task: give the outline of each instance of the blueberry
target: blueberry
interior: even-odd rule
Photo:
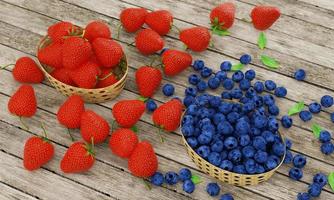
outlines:
[[[146,102],[146,108],[149,112],[153,112],[157,107],[157,105],[154,100],[150,99],[147,101]]]
[[[273,169],[277,167],[279,163],[280,162],[276,162],[278,161],[272,157],[269,157],[266,162],[265,165],[265,166],[268,171]]]
[[[234,81],[232,79],[228,78],[226,78],[223,82],[223,86],[226,90],[230,90],[233,89],[234,85]]]
[[[222,102],[218,109],[219,109],[220,112],[226,115],[227,114],[231,112],[233,108],[233,104],[232,104],[228,102]]]
[[[202,70],[203,69],[205,64],[203,60],[195,60],[193,64],[193,69],[197,71]]]
[[[241,56],[239,60],[240,60],[240,63],[246,65],[250,63],[252,59],[250,55],[249,54],[245,54]]]
[[[240,114],[237,112],[234,111],[230,113],[227,115],[227,118],[228,122],[232,123],[236,123],[239,118],[240,118]]]
[[[308,194],[312,197],[319,197],[321,193],[322,188],[319,184],[315,183],[311,183],[313,184],[309,185],[308,190]]]
[[[197,141],[198,139],[199,144],[203,145],[204,144],[209,144],[211,141],[213,137],[213,134],[211,132],[207,131],[202,131],[202,133],[198,136]]]
[[[293,153],[292,155],[291,151],[287,151],[286,154],[286,155],[283,162],[285,163],[283,164],[290,164],[292,162],[293,158]]]
[[[253,140],[253,147],[258,150],[266,151],[266,140],[261,136],[256,136]]]
[[[231,100],[232,98],[232,97],[231,93],[227,91],[223,91],[221,94],[221,98],[223,99],[227,99]]]
[[[218,184],[216,183],[209,183],[206,188],[207,193],[211,196],[217,196],[219,194],[220,190],[220,188]]]
[[[272,106],[271,104],[268,108],[268,111],[270,115],[276,116],[279,115],[280,109],[279,111],[278,105],[277,107],[274,103]]]
[[[203,78],[207,78],[207,77],[211,76],[212,72],[212,69],[207,67],[205,67],[201,70],[200,74]]]
[[[291,140],[287,138],[285,138],[285,142],[286,146],[287,149],[291,149],[292,145],[293,144]]]
[[[265,95],[263,97],[264,104],[268,106],[275,104],[275,100],[273,96],[269,94]]]
[[[277,118],[269,118],[268,121],[268,129],[273,132],[276,132],[279,128],[279,124],[276,119]]]
[[[250,125],[247,121],[243,120],[238,120],[238,121],[235,126],[235,130],[237,135],[246,135],[248,134],[250,129]]]
[[[267,126],[268,120],[266,116],[261,115],[257,115],[253,120],[254,127],[261,129]]]
[[[217,125],[222,122],[226,120],[224,119],[226,119],[224,114],[220,113],[216,113],[213,117],[213,121],[215,125]]]
[[[238,88],[234,88],[230,93],[232,98],[235,99],[240,99],[243,95],[243,94],[242,90]]]
[[[168,83],[164,85],[162,89],[164,95],[167,96],[172,96],[174,93],[175,89],[173,85],[172,84],[168,84]]]
[[[257,174],[261,174],[265,172],[265,167],[263,165],[257,164],[256,167],[256,172]]]
[[[269,143],[274,143],[275,139],[275,135],[270,131],[266,130],[262,132],[261,136],[264,138],[265,138],[266,142]]]
[[[196,99],[195,101],[195,97],[191,96],[186,96],[183,100],[183,104],[187,107],[194,103],[195,103]]]
[[[327,185],[327,176],[325,174],[321,173],[317,173],[313,178],[313,182],[319,184],[321,187],[325,187],[323,186]]]
[[[220,165],[220,168],[227,171],[232,171],[233,167],[233,163],[229,160],[223,160]]]
[[[236,148],[238,146],[238,142],[236,138],[231,136],[229,137],[227,137],[224,141],[224,145],[228,150]]]
[[[241,174],[246,174],[246,170],[244,166],[245,165],[238,165],[233,167],[233,172]]]
[[[179,178],[181,181],[185,181],[191,179],[192,174],[190,170],[186,168],[182,168],[179,172]]]
[[[265,87],[268,91],[272,91],[276,89],[276,83],[274,81],[270,80],[266,80],[265,83]]]
[[[249,143],[250,145],[251,140],[250,136],[248,134],[246,135],[241,135],[239,139],[239,142],[240,146],[244,147],[248,145]]]
[[[198,106],[193,104],[194,105],[190,105],[187,109],[186,113],[190,115],[196,115],[198,111]]]
[[[244,80],[241,80],[239,84],[239,88],[244,91],[248,90],[251,86],[251,82],[247,79],[242,79]]]
[[[235,149],[231,150],[228,154],[228,159],[234,163],[236,163],[240,162],[242,158],[242,154],[240,150],[238,149]]]
[[[334,145],[330,142],[326,142],[328,143],[323,143],[321,146],[321,152],[326,155],[332,154],[334,151]]]
[[[284,115],[281,119],[281,123],[284,128],[290,128],[292,126],[293,122],[292,118],[290,116],[286,115]]]
[[[157,172],[152,176],[150,177],[150,181],[153,185],[160,186],[162,185],[164,181],[164,177],[162,173],[158,172]]]
[[[311,196],[307,193],[298,193],[297,198],[297,200],[310,200],[311,198]]]
[[[221,155],[222,160],[226,159],[228,156],[228,152],[227,151],[223,151],[222,150]]]
[[[257,93],[262,93],[264,90],[264,84],[260,81],[258,81],[254,83],[254,88]]]
[[[325,107],[326,108],[330,107],[334,104],[334,100],[332,96],[326,95],[322,97],[321,100],[321,105]]]
[[[232,63],[228,61],[225,61],[221,63],[220,67],[221,71],[230,71],[232,67]]]
[[[334,112],[330,114],[330,118],[333,123],[334,123]]]
[[[245,78],[251,81],[252,80],[255,78],[256,74],[256,72],[254,70],[250,69],[251,70],[247,70],[245,74]]]
[[[198,142],[196,138],[194,137],[190,137],[188,138],[187,139],[187,143],[188,143],[190,147],[194,149],[195,148],[198,146]]]
[[[195,129],[194,128],[191,124],[186,124],[182,126],[181,130],[182,134],[186,137],[192,136]]]
[[[294,167],[290,169],[289,172],[289,177],[294,180],[300,180],[303,176],[303,171],[301,169]]]
[[[245,97],[250,98],[255,98],[253,97],[257,96],[257,94],[254,88],[252,87],[251,87],[248,89],[247,90],[245,93]]]
[[[250,134],[252,137],[261,135],[261,130],[257,128],[253,127],[251,127],[250,132]]]
[[[165,175],[165,182],[170,185],[174,185],[175,184],[179,181],[179,177],[177,173],[170,171],[171,172],[167,172]]]
[[[208,161],[212,164],[216,166],[219,166],[220,165],[222,160],[220,154],[216,152],[211,152],[208,157]]]
[[[237,71],[235,72],[234,72],[232,76],[232,80],[235,82],[239,82],[244,79],[244,73],[241,71]]]
[[[279,156],[283,156],[285,152],[286,147],[284,147],[286,146],[282,143],[275,142],[272,147],[272,150],[275,155]]]
[[[196,97],[197,93],[197,89],[193,87],[187,87],[185,91],[185,95],[187,96],[191,96]]]
[[[251,101],[249,102],[244,103],[243,110],[241,110],[245,113],[249,113],[252,112],[255,108],[255,104]]]
[[[190,194],[191,193],[195,190],[195,184],[191,181],[193,180],[186,180],[183,182],[183,186],[182,187],[185,192]]]
[[[252,100],[255,104],[257,108],[261,108],[263,106],[264,102],[264,98],[261,96],[256,96],[252,97]]]
[[[305,79],[306,75],[306,74],[305,70],[301,69],[298,69],[294,74],[294,78],[299,81],[301,81]]]
[[[200,120],[198,126],[199,124],[199,126],[202,130],[204,126],[208,125],[212,125],[211,120],[210,118],[204,118]]]
[[[259,150],[259,151],[256,152],[254,156],[254,158],[256,162],[262,164],[267,162],[268,157],[268,153],[264,151]]]
[[[300,119],[305,122],[311,120],[312,118],[312,113],[308,111],[301,111],[299,114]]]
[[[200,81],[200,77],[196,74],[191,74],[188,78],[188,82],[193,85],[197,85]]]
[[[314,102],[310,104],[309,107],[309,111],[312,113],[320,113],[321,109],[321,105],[319,103],[315,102]]]
[[[233,196],[229,193],[225,193],[227,194],[223,194],[220,198],[219,200],[234,200]]]
[[[248,158],[253,158],[255,154],[255,150],[253,146],[247,146],[242,149],[242,153],[243,157]]]
[[[307,160],[306,162],[306,157],[302,155],[298,154],[294,156],[293,161],[293,165],[297,168],[303,168],[306,164]]]
[[[331,140],[331,135],[328,131],[324,130],[323,129],[320,133],[319,138],[320,142],[324,143],[332,141]]]
[[[197,85],[197,89],[199,92],[203,92],[204,91],[208,88],[208,84],[203,80],[200,80]]]
[[[209,156],[210,152],[210,148],[208,146],[202,145],[204,146],[200,146],[196,151],[196,153],[200,156],[205,159]]]
[[[219,140],[215,142],[211,145],[211,151],[216,152],[222,152],[224,145],[224,144],[222,140]]]
[[[221,81],[225,80],[227,77],[227,73],[224,71],[218,71],[215,76],[217,78]]]
[[[245,168],[248,174],[255,174],[256,172],[256,163],[253,159],[249,159],[244,162]]]
[[[220,84],[220,80],[219,79],[215,77],[211,77],[208,81],[208,84],[209,88],[213,89],[217,89],[218,88]]]
[[[236,113],[241,114],[242,109],[242,105],[237,103],[234,103],[233,106],[232,111],[234,112],[238,112]],[[239,119],[241,116],[238,117],[238,118]]]
[[[275,90],[274,94],[278,97],[285,97],[287,94],[287,89],[284,87],[277,87]]]

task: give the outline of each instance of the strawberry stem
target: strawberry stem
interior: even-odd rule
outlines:
[[[114,131],[114,127],[116,122],[114,119],[111,126],[112,133]]]
[[[151,185],[143,178],[142,179],[144,184],[147,189],[150,190],[152,189]]]
[[[172,24],[172,26],[171,24],[172,28],[175,28],[180,34],[181,31],[176,25]]]
[[[116,39],[119,39],[120,35],[121,27],[122,29],[122,24],[119,24],[117,28],[117,32]]]
[[[42,121],[41,126],[41,127],[43,131],[44,136],[42,138],[44,141],[49,142],[49,139],[48,138],[46,129],[44,124]]]
[[[111,71],[110,73],[103,77],[102,78],[98,77],[96,78],[99,80],[104,80],[111,76],[112,74],[113,76],[113,72]]]
[[[162,128],[160,127],[158,127],[158,134],[160,138],[160,142],[163,143],[164,143],[164,139],[161,133]]]
[[[24,117],[19,117],[19,119],[22,125],[24,130],[29,131],[29,127],[25,124],[22,118]]]
[[[0,69],[2,69],[0,70],[5,69],[10,66],[14,65],[16,64],[8,64],[4,66],[3,65]]]
[[[67,127],[67,132],[70,137],[72,142],[76,141],[75,140],[71,133],[70,129],[68,128]]]

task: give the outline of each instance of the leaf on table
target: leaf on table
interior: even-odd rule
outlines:
[[[238,71],[243,69],[244,65],[242,63],[238,63],[238,64],[233,65],[231,69],[231,71]]]
[[[132,128],[131,126],[131,130],[136,133],[138,132],[138,128],[135,124]]]
[[[328,178],[328,182],[333,192],[334,190],[334,172],[333,172],[329,174]]]
[[[214,27],[212,30],[213,33],[220,36],[229,36],[231,33],[227,30],[219,29]]]
[[[200,177],[196,175],[192,175],[191,179],[192,181],[195,185],[201,183],[202,181]]]
[[[279,65],[279,62],[275,60],[276,59],[270,57],[266,55],[261,55],[261,62],[266,66],[271,69],[278,69]]]
[[[316,124],[313,124],[311,128],[313,133],[316,138],[319,138],[320,134],[320,133],[323,129],[320,125]]]
[[[297,103],[295,105],[289,109],[288,114],[290,116],[296,114],[300,112],[304,109],[305,106],[304,101],[302,101]]]
[[[267,44],[267,40],[266,36],[264,32],[262,32],[259,34],[258,41],[258,46],[260,49],[264,49],[265,48]]]

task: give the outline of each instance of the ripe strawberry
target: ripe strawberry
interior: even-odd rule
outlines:
[[[109,68],[105,68],[100,70],[102,71],[102,72],[100,76],[99,77],[98,82],[96,86],[96,88],[104,88],[109,86],[115,84],[118,80],[117,76],[114,75],[112,71],[113,70]]]
[[[120,128],[112,133],[109,143],[109,146],[112,152],[116,155],[122,158],[129,158],[138,143],[138,138],[137,136],[132,130],[128,129]]]
[[[74,129],[75,128],[80,128],[81,115],[85,112],[84,102],[82,98],[80,96],[76,95],[72,95],[62,104],[58,110],[57,114],[57,118],[60,123],[65,126],[65,127]]]
[[[58,68],[60,69],[55,69],[49,74],[53,77],[59,81],[68,85],[74,86],[75,85],[73,81],[70,76],[70,70],[66,68]]]
[[[78,87],[82,88],[91,89],[96,87],[98,77],[101,73],[100,69],[97,65],[96,63],[91,63],[93,62],[88,61],[80,67],[70,72],[70,76],[73,81]]]
[[[91,43],[92,42],[97,38],[103,38],[110,39],[111,37],[111,32],[108,26],[108,25],[103,22],[99,21],[92,21],[87,25],[85,29],[84,38],[88,39]]]
[[[103,66],[103,67],[114,68],[119,64],[124,54],[121,45],[115,41],[110,39],[100,38],[96,38],[98,39],[95,39],[92,45],[96,56],[98,60]]]
[[[50,142],[47,137],[44,128],[43,128],[45,136],[44,137],[40,137],[34,136],[29,138],[26,142],[24,147],[23,164],[25,168],[26,169],[30,171],[36,170],[37,169],[51,160],[54,155],[54,147]]]
[[[189,66],[191,65],[192,61],[192,56],[188,53],[177,50],[171,50],[169,49],[162,54],[162,62],[164,66],[164,70],[165,74],[169,76],[173,76],[178,74],[184,70]]]
[[[112,113],[117,123],[122,127],[126,128],[130,128],[137,123],[137,122],[145,111],[145,103],[139,100],[122,100],[118,102],[113,106]]]
[[[164,41],[160,35],[158,33],[151,29],[143,29],[137,33],[135,40],[135,43],[137,48],[142,54],[147,55],[152,54],[160,50],[164,47]]]
[[[257,6],[252,10],[251,14],[252,22],[255,28],[262,31],[267,29],[271,27],[274,22],[280,17],[280,11],[278,8],[270,6]]]
[[[22,57],[17,60],[14,68],[13,69],[12,73],[15,80],[22,83],[41,83],[44,79],[44,74],[34,60],[28,57]]]
[[[211,36],[207,28],[201,27],[194,27],[192,28],[186,29],[181,31],[179,35],[180,39],[187,47],[188,48],[196,52],[200,52],[206,50],[210,43],[211,37]]]
[[[154,111],[152,115],[152,119],[155,125],[157,125],[161,128],[169,132],[174,131],[179,127],[180,124],[181,114],[182,116],[183,106],[179,99],[172,99],[159,107]]]
[[[122,10],[122,11],[120,15],[120,20],[124,29],[128,32],[135,32],[140,29],[145,22],[145,19],[148,13],[146,9],[142,8],[129,8]]]
[[[89,42],[84,40],[83,38],[75,37],[68,37],[64,42],[63,46],[62,57],[63,65],[65,68],[74,69],[80,66],[89,60],[90,58],[93,54],[92,48]]]
[[[63,21],[54,24],[48,28],[48,35],[52,40],[52,41],[57,43],[59,42],[63,42],[64,40],[63,36],[68,36],[74,27],[72,23]]]
[[[172,26],[173,21],[173,17],[171,13],[169,11],[165,10],[158,10],[147,14],[145,21],[145,22],[148,26],[159,34],[162,35],[166,35],[170,30]]]
[[[35,114],[37,109],[37,105],[35,93],[33,87],[29,85],[21,85],[19,88],[10,99],[8,103],[8,110],[13,114],[22,117],[30,117],[34,115]]]
[[[132,174],[138,177],[140,177],[145,178],[150,177],[157,171],[158,167],[158,160],[156,155],[152,146],[149,142],[145,141],[138,143],[134,150],[133,151],[128,161],[128,167]]]
[[[156,68],[149,66],[141,66],[136,72],[135,76],[136,78],[136,82],[140,95],[144,97],[152,97],[157,88],[160,86],[162,78],[162,73]]]
[[[93,145],[89,144],[86,144],[82,142],[75,142],[69,147],[62,160],[61,161],[60,166],[61,170],[65,173],[79,173],[87,171],[92,167],[95,161]]]
[[[213,9],[212,10],[210,14],[210,19],[212,28],[215,29],[222,30],[226,30],[230,28],[233,24],[234,23],[235,13],[236,9],[234,4],[230,2],[225,2],[227,3],[223,3]]]
[[[90,110],[86,110],[81,116],[80,130],[82,138],[87,142],[93,141],[95,145],[96,144],[104,142],[104,140],[108,137],[110,129],[108,122],[105,119],[94,112]]]
[[[51,44],[42,49],[39,50],[37,56],[40,62],[51,67],[56,68],[61,68],[63,67],[62,58],[63,60],[62,54],[63,48],[63,44],[61,43],[51,43]]]

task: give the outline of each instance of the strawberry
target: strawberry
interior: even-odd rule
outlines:
[[[172,99],[159,107],[153,112],[152,117],[154,124],[165,130],[170,132],[176,130],[179,126],[180,124],[181,114],[182,116],[183,106],[179,99]]]
[[[60,123],[65,126],[65,127],[74,129],[75,128],[80,128],[81,115],[85,112],[84,102],[82,98],[80,96],[76,95],[72,95],[62,104],[58,110],[57,114],[57,118]]]
[[[179,35],[180,39],[187,47],[188,48],[196,52],[200,52],[206,50],[210,43],[211,37],[211,36],[207,28],[203,27],[194,27],[192,28],[186,29],[181,31]]]
[[[23,164],[25,168],[26,169],[30,171],[36,170],[37,169],[51,160],[54,155],[54,147],[50,142],[47,137],[46,134],[44,127],[43,128],[45,136],[44,137],[40,137],[34,136],[29,138],[26,142],[24,147]]]
[[[28,57],[22,57],[17,60],[14,68],[13,69],[12,73],[15,80],[22,83],[41,83],[44,79],[44,74],[34,60]]]
[[[117,123],[122,127],[126,128],[130,128],[137,123],[137,122],[145,111],[145,103],[139,100],[123,100],[118,102],[113,106],[112,113]]]
[[[61,161],[60,166],[61,170],[65,173],[79,173],[87,171],[92,167],[95,161],[93,145],[89,144],[86,144],[82,142],[75,142],[69,147]]]
[[[98,38],[96,39],[95,39],[92,45],[96,56],[98,60],[103,66],[103,67],[114,68],[120,63],[121,59],[124,55],[123,50],[120,44],[113,40],[104,38]]]
[[[105,119],[94,112],[90,110],[86,110],[81,116],[80,130],[82,138],[87,142],[93,141],[95,145],[96,144],[104,142],[104,140],[108,137],[110,129],[108,122]]]
[[[37,103],[35,93],[33,87],[29,85],[21,85],[19,88],[10,99],[8,103],[8,110],[13,114],[22,117],[29,117],[33,116],[36,112],[37,108]]]
[[[145,22],[145,19],[148,13],[146,9],[142,8],[129,8],[122,10],[122,11],[120,15],[120,20],[124,29],[128,32],[133,33],[131,32],[135,32],[140,29]]]
[[[152,97],[157,88],[160,86],[162,78],[162,73],[156,68],[149,66],[141,66],[136,72],[135,76],[136,78],[136,82],[140,95],[144,97]]]
[[[147,55],[152,54],[160,50],[164,47],[164,41],[160,35],[158,33],[151,29],[143,29],[137,33],[135,40],[135,43],[137,48],[142,54]]]
[[[118,80],[117,76],[114,75],[112,71],[113,70],[109,68],[105,68],[100,70],[102,71],[100,76],[99,77],[98,82],[96,86],[96,88],[104,88],[109,86],[115,84]]]
[[[259,30],[263,31],[271,27],[274,22],[280,17],[280,11],[278,8],[270,6],[257,6],[252,10],[251,14],[252,22],[255,28]]]
[[[173,18],[172,14],[168,11],[166,10],[158,10],[147,14],[145,21],[146,24],[152,29],[162,36],[167,34],[170,30],[172,26],[173,22]]]
[[[138,138],[136,134],[131,130],[129,129],[122,128],[118,129],[112,133],[109,143],[109,146],[112,152],[116,155],[122,158],[129,158],[138,143]]]
[[[70,72],[72,72],[68,69],[64,68],[58,68],[60,69],[55,69],[49,74],[53,77],[59,81],[68,85],[74,86],[75,85],[73,81],[70,76]]]
[[[51,43],[51,44],[42,49],[39,50],[37,56],[39,60],[41,63],[49,66],[55,68],[61,68],[63,67],[62,54],[63,44],[61,43]]]
[[[111,32],[107,24],[104,23],[100,21],[92,21],[87,25],[85,29],[84,38],[85,38],[91,42],[92,42],[97,38],[103,38],[110,39],[111,37]]]
[[[62,55],[63,66],[69,69],[73,69],[77,68],[83,64],[88,61],[93,54],[92,48],[90,43],[82,38],[76,37],[69,37],[64,41]]]
[[[146,141],[141,141],[143,142],[138,143],[132,153],[129,159],[128,160],[128,167],[132,174],[138,177],[140,177],[145,178],[150,177],[157,171],[158,167],[158,159],[151,144],[150,143]]]
[[[95,88],[95,85],[96,87],[98,77],[101,73],[100,69],[97,64],[92,62],[88,61],[80,67],[70,72],[70,76],[73,81],[77,86],[81,88],[90,89]]]
[[[227,3],[223,3],[211,10],[210,17],[211,25],[213,29],[223,30],[227,30],[228,29],[232,26],[234,22],[235,14],[236,9],[234,4],[230,2],[225,2]]]
[[[48,28],[48,35],[52,40],[52,41],[56,43],[65,41],[64,40],[64,36],[68,36],[74,28],[73,24],[69,22],[62,21],[54,24]]]
[[[162,54],[162,62],[164,66],[164,73],[169,76],[173,76],[178,74],[184,70],[189,66],[191,65],[192,61],[192,56],[188,53],[182,51],[176,50],[171,50],[169,49]]]

